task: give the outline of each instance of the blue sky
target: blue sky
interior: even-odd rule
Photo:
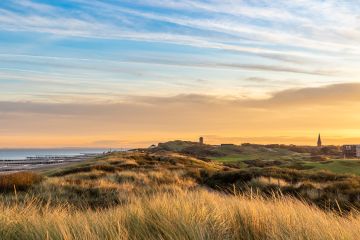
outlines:
[[[287,1],[215,1],[115,1],[95,1],[73,0],[54,1],[36,0],[5,0],[0,3],[0,68],[1,100],[65,101],[87,99],[95,94],[97,101],[107,100],[118,101],[125,95],[173,95],[185,93],[209,94],[239,97],[267,97],[273,92],[295,87],[318,86],[335,83],[356,81],[353,76],[358,74],[360,32],[358,11],[360,5],[354,1],[311,1],[307,0]]]
[[[359,1],[311,0],[272,0],[204,0],[198,1],[154,0],[63,0],[59,1],[41,0],[1,0],[0,5],[0,108],[0,132],[5,136],[35,136],[36,132],[33,128],[41,121],[44,131],[37,136],[47,139],[55,125],[71,129],[75,136],[87,137],[85,129],[76,131],[82,123],[69,120],[79,118],[74,112],[85,109],[89,112],[80,111],[90,120],[85,126],[93,126],[98,116],[87,104],[98,104],[109,110],[110,105],[128,113],[134,126],[119,130],[118,135],[128,134],[136,128],[140,115],[145,119],[154,118],[149,112],[157,112],[164,120],[155,121],[145,127],[163,126],[170,108],[179,111],[186,109],[210,110],[207,104],[215,102],[219,108],[228,110],[226,120],[220,118],[205,128],[199,127],[202,133],[214,136],[220,133],[232,138],[239,132],[260,137],[278,134],[285,136],[300,136],[308,125],[299,123],[293,126],[280,123],[292,121],[284,116],[292,113],[283,111],[276,112],[269,106],[254,110],[278,117],[272,120],[278,123],[278,133],[264,128],[261,134],[253,130],[268,120],[254,124],[254,129],[236,129],[237,123],[230,119],[243,116],[256,116],[245,112],[264,101],[277,104],[282,99],[296,105],[296,111],[308,109],[308,99],[313,99],[324,104],[331,100],[331,94],[337,93],[332,86],[339,91],[352,91],[348,100],[354,101],[360,74],[360,5]],[[345,129],[331,125],[324,127],[323,131],[330,131],[335,138],[344,133],[353,133],[356,128],[352,123]],[[112,133],[110,137],[99,135],[111,132],[110,129],[99,128],[89,135],[95,140],[107,141],[117,137]],[[170,136],[176,127],[167,127],[152,132],[157,136]],[[185,136],[197,136],[194,129],[181,129]],[[128,105],[139,107],[148,107],[136,113],[128,109]],[[318,131],[323,121],[319,121],[317,126],[306,131]],[[187,124],[189,119],[178,116],[181,124]],[[21,124],[21,119],[27,119],[30,123],[24,128]],[[166,103],[171,104],[161,109],[153,106]],[[247,110],[231,115],[234,108]],[[289,93],[296,92],[296,100],[289,98]],[[305,106],[299,107],[298,101],[303,98]],[[108,119],[100,119],[109,122],[108,127],[115,123]],[[214,117],[209,111],[203,115]],[[352,115],[351,120],[356,122],[357,118]],[[331,112],[322,105],[324,112]],[[347,96],[337,94],[339,99]],[[62,110],[53,113],[53,108]]]

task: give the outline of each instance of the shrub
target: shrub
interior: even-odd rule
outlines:
[[[41,182],[43,178],[41,175],[31,172],[18,172],[16,173],[15,173],[0,175],[0,191],[13,191],[15,187],[16,189],[17,190],[25,190],[37,183]]]

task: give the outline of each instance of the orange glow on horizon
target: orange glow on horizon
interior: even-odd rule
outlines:
[[[222,98],[218,96],[196,95],[182,95],[171,97],[134,97],[120,103],[85,104],[77,103],[68,104],[44,103],[10,103],[6,108],[11,110],[0,119],[0,126],[6,126],[0,137],[0,147],[60,147],[77,146],[100,147],[144,147],[161,142],[177,139],[197,141],[199,136],[204,136],[207,143],[218,144],[225,142],[240,144],[245,142],[260,143],[277,143],[307,145],[316,145],[318,132],[322,134],[324,144],[331,144],[340,145],[350,143],[360,143],[360,130],[358,126],[360,119],[360,94],[360,84],[346,84],[344,85],[334,85],[323,88],[315,88],[285,91],[275,94],[270,99],[236,99]]]

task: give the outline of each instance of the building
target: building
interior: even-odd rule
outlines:
[[[342,150],[344,157],[353,158],[360,158],[360,145],[344,145],[342,148]]]
[[[322,147],[322,142],[321,137],[319,132],[317,144],[318,147]]]
[[[201,145],[204,144],[204,139],[205,138],[201,137],[199,138],[199,142]]]

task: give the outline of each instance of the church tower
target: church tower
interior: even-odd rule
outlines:
[[[322,143],[320,134],[319,132],[317,144],[318,147],[322,147]]]

